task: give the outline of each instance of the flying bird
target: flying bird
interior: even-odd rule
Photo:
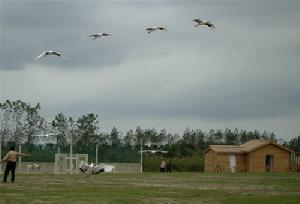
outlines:
[[[89,37],[94,38],[91,40],[94,40],[100,37],[105,36],[111,36],[111,34],[107,33],[93,33],[95,34],[90,34],[85,37]]]
[[[56,51],[46,51],[42,53],[33,60],[36,60],[42,57],[46,57],[50,55],[56,55],[57,57],[61,57],[62,53],[60,53]]]
[[[146,28],[146,30],[148,33],[148,34],[154,31],[159,30],[163,31],[167,31],[167,29],[165,27],[161,26],[154,26],[156,27],[152,27]]]
[[[52,132],[48,133],[42,134],[31,135],[34,137],[46,137],[55,136],[59,134],[58,132]]]
[[[114,168],[114,166],[112,165],[103,164],[95,165],[93,163],[89,164],[85,163],[87,162],[81,161],[80,166],[79,168],[81,172],[86,173],[84,172],[89,172],[93,174],[97,174],[101,172],[112,172]]]
[[[193,26],[197,27],[201,25],[205,25],[209,27],[210,28],[214,29],[215,28],[214,24],[210,21],[204,21],[200,19],[195,19],[193,20],[196,24]]]
[[[146,153],[146,152],[154,154],[157,153],[161,153],[165,154],[169,152],[168,151],[158,150],[142,150],[144,151],[139,151],[139,153],[143,152],[141,153]]]

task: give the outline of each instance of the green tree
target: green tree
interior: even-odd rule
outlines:
[[[97,118],[98,116],[92,113],[88,113],[90,114],[84,115],[77,120],[78,138],[78,142],[81,144],[88,145],[92,145],[96,144],[97,140],[97,132],[99,128],[98,126],[99,122],[98,123]]]
[[[236,130],[233,132],[229,129],[227,127],[224,133],[225,137],[225,143],[229,145],[237,145],[239,142],[238,133],[237,135],[237,130]]]
[[[126,134],[124,138],[124,143],[125,147],[128,147],[126,148],[132,147],[132,146],[134,143],[134,134],[132,129],[130,129],[130,130],[126,132]]]
[[[36,103],[38,104],[34,107],[30,107],[29,105],[26,106],[26,110],[27,116],[25,120],[25,133],[27,136],[27,143],[32,144],[33,144],[33,135],[34,135],[41,131],[44,131],[46,127],[46,121],[40,116],[39,112],[41,109],[41,107],[39,103]]]
[[[208,146],[205,141],[205,133],[200,130],[201,129],[196,129],[194,132],[196,139],[196,147],[200,152],[201,150],[201,152],[205,150]]]
[[[120,139],[119,135],[120,133],[116,127],[113,127],[112,131],[111,129],[110,137],[110,141],[112,146],[116,146],[120,145]]]
[[[143,140],[145,139],[144,136],[144,131],[139,125],[136,129],[134,136],[135,145],[139,146],[141,142],[142,139],[143,141],[143,145],[145,141]]]
[[[206,139],[209,145],[210,144],[216,144],[217,143],[216,140],[215,135],[216,133],[214,129],[210,129],[207,135],[206,134]]]
[[[168,146],[175,144],[179,139],[180,138],[179,134],[175,133],[175,134],[168,133],[166,137],[166,141],[167,145],[170,145]]]
[[[26,142],[28,143],[32,143],[32,136],[37,133],[43,131],[44,125],[44,119],[40,116],[39,112],[41,107],[38,102],[36,106],[32,107],[24,102],[20,100],[14,101],[7,100],[3,103],[0,103],[0,119],[1,121],[0,126],[2,135],[3,133],[3,138],[5,142],[14,142],[18,144]]]
[[[299,136],[291,139],[289,142],[289,148],[293,150],[294,151],[299,154],[300,152],[300,133]]]
[[[52,120],[51,124],[53,131],[58,134],[56,134],[57,144],[61,145],[65,145],[68,143],[68,139],[70,143],[71,138],[72,136],[72,140],[76,140],[76,128],[74,120],[70,117],[68,118],[62,113],[58,113],[60,114],[56,115],[54,120]]]
[[[164,128],[161,130],[160,131],[157,136],[158,136],[156,144],[158,145],[156,146],[160,146],[164,144],[165,144],[165,143],[167,136],[167,132],[165,128]]]
[[[248,135],[246,130],[241,130],[240,135],[240,143],[242,144],[246,143],[249,139],[248,140]]]
[[[144,131],[144,135],[145,139],[144,143],[148,145],[149,146],[157,146],[160,141],[159,139],[160,139],[155,128],[153,128],[149,129],[151,128],[147,129]]]
[[[191,128],[186,128],[183,134],[183,140],[185,143],[194,147],[196,147],[197,141],[196,135],[194,131],[192,130],[189,129]]]

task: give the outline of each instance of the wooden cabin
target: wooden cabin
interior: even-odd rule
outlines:
[[[293,153],[293,151],[280,145],[273,141],[269,140],[251,140],[246,143],[241,145],[211,145],[204,151],[205,157],[204,156],[205,161],[204,165],[205,165],[204,172],[286,172],[290,171],[290,158]]]

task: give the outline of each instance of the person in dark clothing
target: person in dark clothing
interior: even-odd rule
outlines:
[[[171,161],[168,161],[166,165],[166,172],[172,172],[172,165]]]
[[[7,177],[10,171],[11,173],[11,182],[13,183],[15,180],[15,173],[17,157],[20,156],[30,156],[30,154],[22,153],[18,153],[20,152],[15,151],[15,146],[11,146],[13,147],[10,147],[10,150],[3,159],[3,160],[0,161],[1,163],[3,162],[7,162],[6,167],[4,172],[3,183],[6,183],[7,181]]]

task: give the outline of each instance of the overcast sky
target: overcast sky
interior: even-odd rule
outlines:
[[[41,114],[50,122],[59,112],[76,119],[84,114],[92,112],[98,115],[101,131],[109,132],[114,125],[123,132],[137,127],[163,129],[173,133],[181,133],[188,127],[201,130],[233,128],[274,132],[280,138],[288,140],[300,134],[300,1],[261,1],[216,1],[212,2],[200,1],[69,1],[21,1],[1,0],[1,101],[20,99],[33,105],[40,101],[42,108]],[[51,56],[37,60],[32,60],[46,49],[62,52],[65,58]],[[216,27],[214,31],[206,27],[194,27],[193,19],[212,20]],[[82,37],[88,34],[108,31],[112,36],[94,40]],[[144,28],[160,25],[167,27],[167,32],[159,31],[147,34]]]

